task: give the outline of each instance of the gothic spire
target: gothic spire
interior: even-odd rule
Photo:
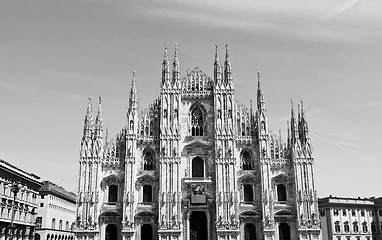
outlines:
[[[293,99],[291,99],[291,130],[291,143],[294,144],[298,138],[299,136],[297,125],[297,122],[295,116],[293,103]]]
[[[221,66],[218,54],[218,44],[215,45],[216,50],[215,51],[214,68],[214,74],[215,84],[219,84],[217,83],[221,82],[222,78],[221,73],[222,75],[221,70]]]
[[[92,136],[93,124],[93,113],[91,97],[89,97],[89,100],[88,105],[84,122],[84,130],[83,139],[88,138],[89,138]]]
[[[300,130],[304,143],[309,139],[309,135],[308,124],[306,119],[304,110],[303,106],[303,102],[301,99],[301,130]]]
[[[135,70],[133,70],[133,75],[131,88],[130,93],[129,104],[129,108],[130,110],[135,109],[137,109],[138,102],[137,95],[136,83],[135,76]]]
[[[167,43],[165,43],[164,60],[163,58],[162,69],[162,86],[169,83],[170,79],[169,61],[167,51]]]
[[[99,97],[99,105],[97,114],[95,122],[95,138],[102,138],[103,124],[102,110],[101,105],[101,101],[102,103],[101,97]]]
[[[225,60],[225,64],[224,68],[225,66],[224,72],[226,85],[227,84],[229,85],[232,84],[232,78],[231,63],[229,57],[228,46],[226,43],[226,51]]]
[[[173,64],[173,81],[175,82],[179,80],[180,80],[180,75],[179,62],[177,48],[177,43],[175,43],[175,50]]]
[[[260,74],[258,70],[257,74],[258,80],[257,97],[257,104],[258,110],[265,110],[265,106],[264,97],[263,91],[261,87]]]

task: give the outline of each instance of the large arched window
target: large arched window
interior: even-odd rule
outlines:
[[[252,170],[252,166],[251,161],[252,163],[251,157],[248,151],[244,151],[243,153],[242,151],[242,157],[241,155],[242,163],[242,169],[245,170]]]
[[[363,222],[362,225],[362,231],[363,233],[367,233],[368,231],[368,229],[367,222]]]
[[[346,233],[350,232],[349,222],[347,221],[345,222],[344,223],[344,230]]]
[[[152,202],[152,187],[149,185],[144,185],[143,188],[143,202]]]
[[[277,198],[278,196],[277,200],[280,202],[287,201],[287,197],[286,188],[283,184],[279,184],[278,186],[277,184]]]
[[[110,185],[109,188],[108,201],[109,203],[113,203],[117,202],[118,191],[118,187],[115,185]]]
[[[204,163],[203,159],[199,157],[194,157],[192,161],[192,177],[204,177]]]
[[[253,202],[253,189],[251,185],[247,184],[245,185],[244,186],[244,202]]]
[[[353,222],[353,232],[358,233],[359,231],[359,229],[358,222]]]
[[[147,150],[144,154],[144,162],[143,164],[144,170],[155,170],[155,166],[154,155],[152,152],[152,151]]]
[[[191,132],[192,136],[203,136],[204,133],[203,128],[203,115],[202,110],[198,107],[194,107],[191,112]]]
[[[338,234],[341,230],[340,226],[340,222],[338,221],[337,220],[334,224],[336,234],[337,232]]]

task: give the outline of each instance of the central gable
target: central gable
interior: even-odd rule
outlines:
[[[212,93],[213,87],[213,79],[211,79],[208,75],[203,72],[197,67],[192,70],[187,70],[187,76],[182,79],[182,90],[183,94],[190,95],[196,94],[209,95]]]

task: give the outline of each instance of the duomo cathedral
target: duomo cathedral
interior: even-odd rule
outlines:
[[[185,77],[180,75],[180,66],[176,46],[172,64],[169,59],[166,45],[162,67],[160,96],[146,109],[139,109],[135,76],[133,72],[125,126],[112,138],[104,130],[100,98],[98,108],[94,112],[90,99],[85,118],[79,164],[79,185],[74,232],[78,240],[270,240],[321,239],[321,235],[316,188],[314,178],[314,162],[307,121],[302,104],[296,109],[292,105],[286,140],[279,135],[272,134],[268,127],[267,112],[259,74],[258,75],[257,102],[247,107],[238,103],[234,94],[234,82],[227,46],[224,59],[220,62],[217,45],[211,77],[198,68],[187,70]]]

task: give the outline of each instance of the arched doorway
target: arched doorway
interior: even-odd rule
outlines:
[[[204,177],[204,163],[203,159],[199,157],[194,157],[192,161],[192,177]]]
[[[153,238],[153,230],[152,225],[148,224],[143,224],[141,227],[141,240],[152,240]]]
[[[108,224],[106,228],[105,239],[106,240],[117,240],[117,226],[114,224]]]
[[[290,226],[286,223],[280,223],[279,226],[279,239],[282,240],[291,240],[290,233]]]
[[[207,217],[205,213],[206,212],[197,211],[193,211],[195,212],[192,212],[189,220],[190,224],[190,230],[189,232],[190,238],[188,239],[193,240],[208,240],[208,234]]]
[[[253,223],[246,223],[244,227],[244,240],[256,240],[256,229]]]

